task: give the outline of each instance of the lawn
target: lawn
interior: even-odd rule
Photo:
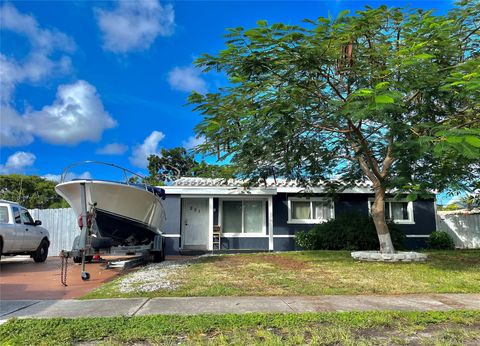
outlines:
[[[106,284],[83,298],[181,296],[229,296],[316,295],[349,294],[399,294],[422,293],[480,293],[480,250],[470,251],[448,251],[428,252],[429,259],[423,263],[375,263],[359,262],[352,259],[347,251],[315,251],[222,255],[203,257],[188,264],[179,266],[158,276],[157,282],[169,283],[164,287],[151,291],[139,289],[128,293],[120,292],[120,285],[123,280],[128,279],[128,275]],[[148,268],[147,272],[154,273],[156,268]]]
[[[33,319],[23,320],[13,319],[0,326],[0,345],[58,345],[81,344],[87,345],[102,344],[165,344],[170,345],[187,344],[230,345],[292,345],[305,344],[328,345],[404,345],[408,344],[423,345],[478,345],[480,341],[480,311],[451,311],[449,312],[360,312],[338,313],[213,315],[181,316],[161,316],[65,319]]]

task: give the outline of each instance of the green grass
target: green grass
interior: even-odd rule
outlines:
[[[318,344],[353,345],[402,345],[414,343],[420,345],[460,345],[465,343],[476,344],[480,343],[480,311],[451,311],[449,312],[359,312],[337,313],[279,314],[206,315],[188,316],[154,316],[132,317],[61,319],[13,319],[0,326],[0,345],[68,345],[82,342],[104,344],[136,343],[149,344],[166,344],[253,345],[257,344],[278,345]]]
[[[359,262],[352,259],[348,251],[313,251],[251,254],[222,255],[202,258],[171,275],[169,279],[176,283],[176,289],[163,289],[151,292],[121,293],[118,288],[118,279],[107,284],[85,296],[84,299],[122,297],[199,296],[256,296],[362,294],[400,294],[423,293],[480,293],[480,250],[462,251],[428,251],[429,259],[423,263],[379,263]]]

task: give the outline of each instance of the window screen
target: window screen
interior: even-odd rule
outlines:
[[[263,222],[264,217],[263,212],[263,201],[244,201],[244,233],[261,233],[263,230]]]
[[[406,202],[391,202],[391,208],[394,220],[407,220],[409,219],[408,210],[408,203]]]
[[[310,202],[308,201],[305,202],[301,201],[292,201],[291,203],[291,207],[292,219],[310,219]]]
[[[331,218],[332,218],[332,214],[331,203],[326,201],[314,201],[313,204],[313,211],[314,213],[313,218],[316,219],[322,219],[327,220]]]
[[[222,218],[223,233],[242,233],[242,201],[223,201]]]

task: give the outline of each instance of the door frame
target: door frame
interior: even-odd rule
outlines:
[[[180,245],[180,249],[185,249],[185,243],[184,245],[185,238],[184,234],[185,230],[184,226],[185,208],[186,201],[192,199],[203,199],[208,201],[208,228],[207,230],[208,234],[206,250],[212,251],[213,247],[213,214],[214,210],[213,205],[213,197],[207,196],[181,196],[181,214],[180,219],[181,225],[180,229],[181,231],[180,236],[181,240]]]

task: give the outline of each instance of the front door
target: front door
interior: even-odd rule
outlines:
[[[208,233],[209,221],[209,202],[208,198],[191,198],[189,199],[183,199],[182,204],[182,245],[183,249],[206,250],[208,249],[208,239],[209,231]]]

